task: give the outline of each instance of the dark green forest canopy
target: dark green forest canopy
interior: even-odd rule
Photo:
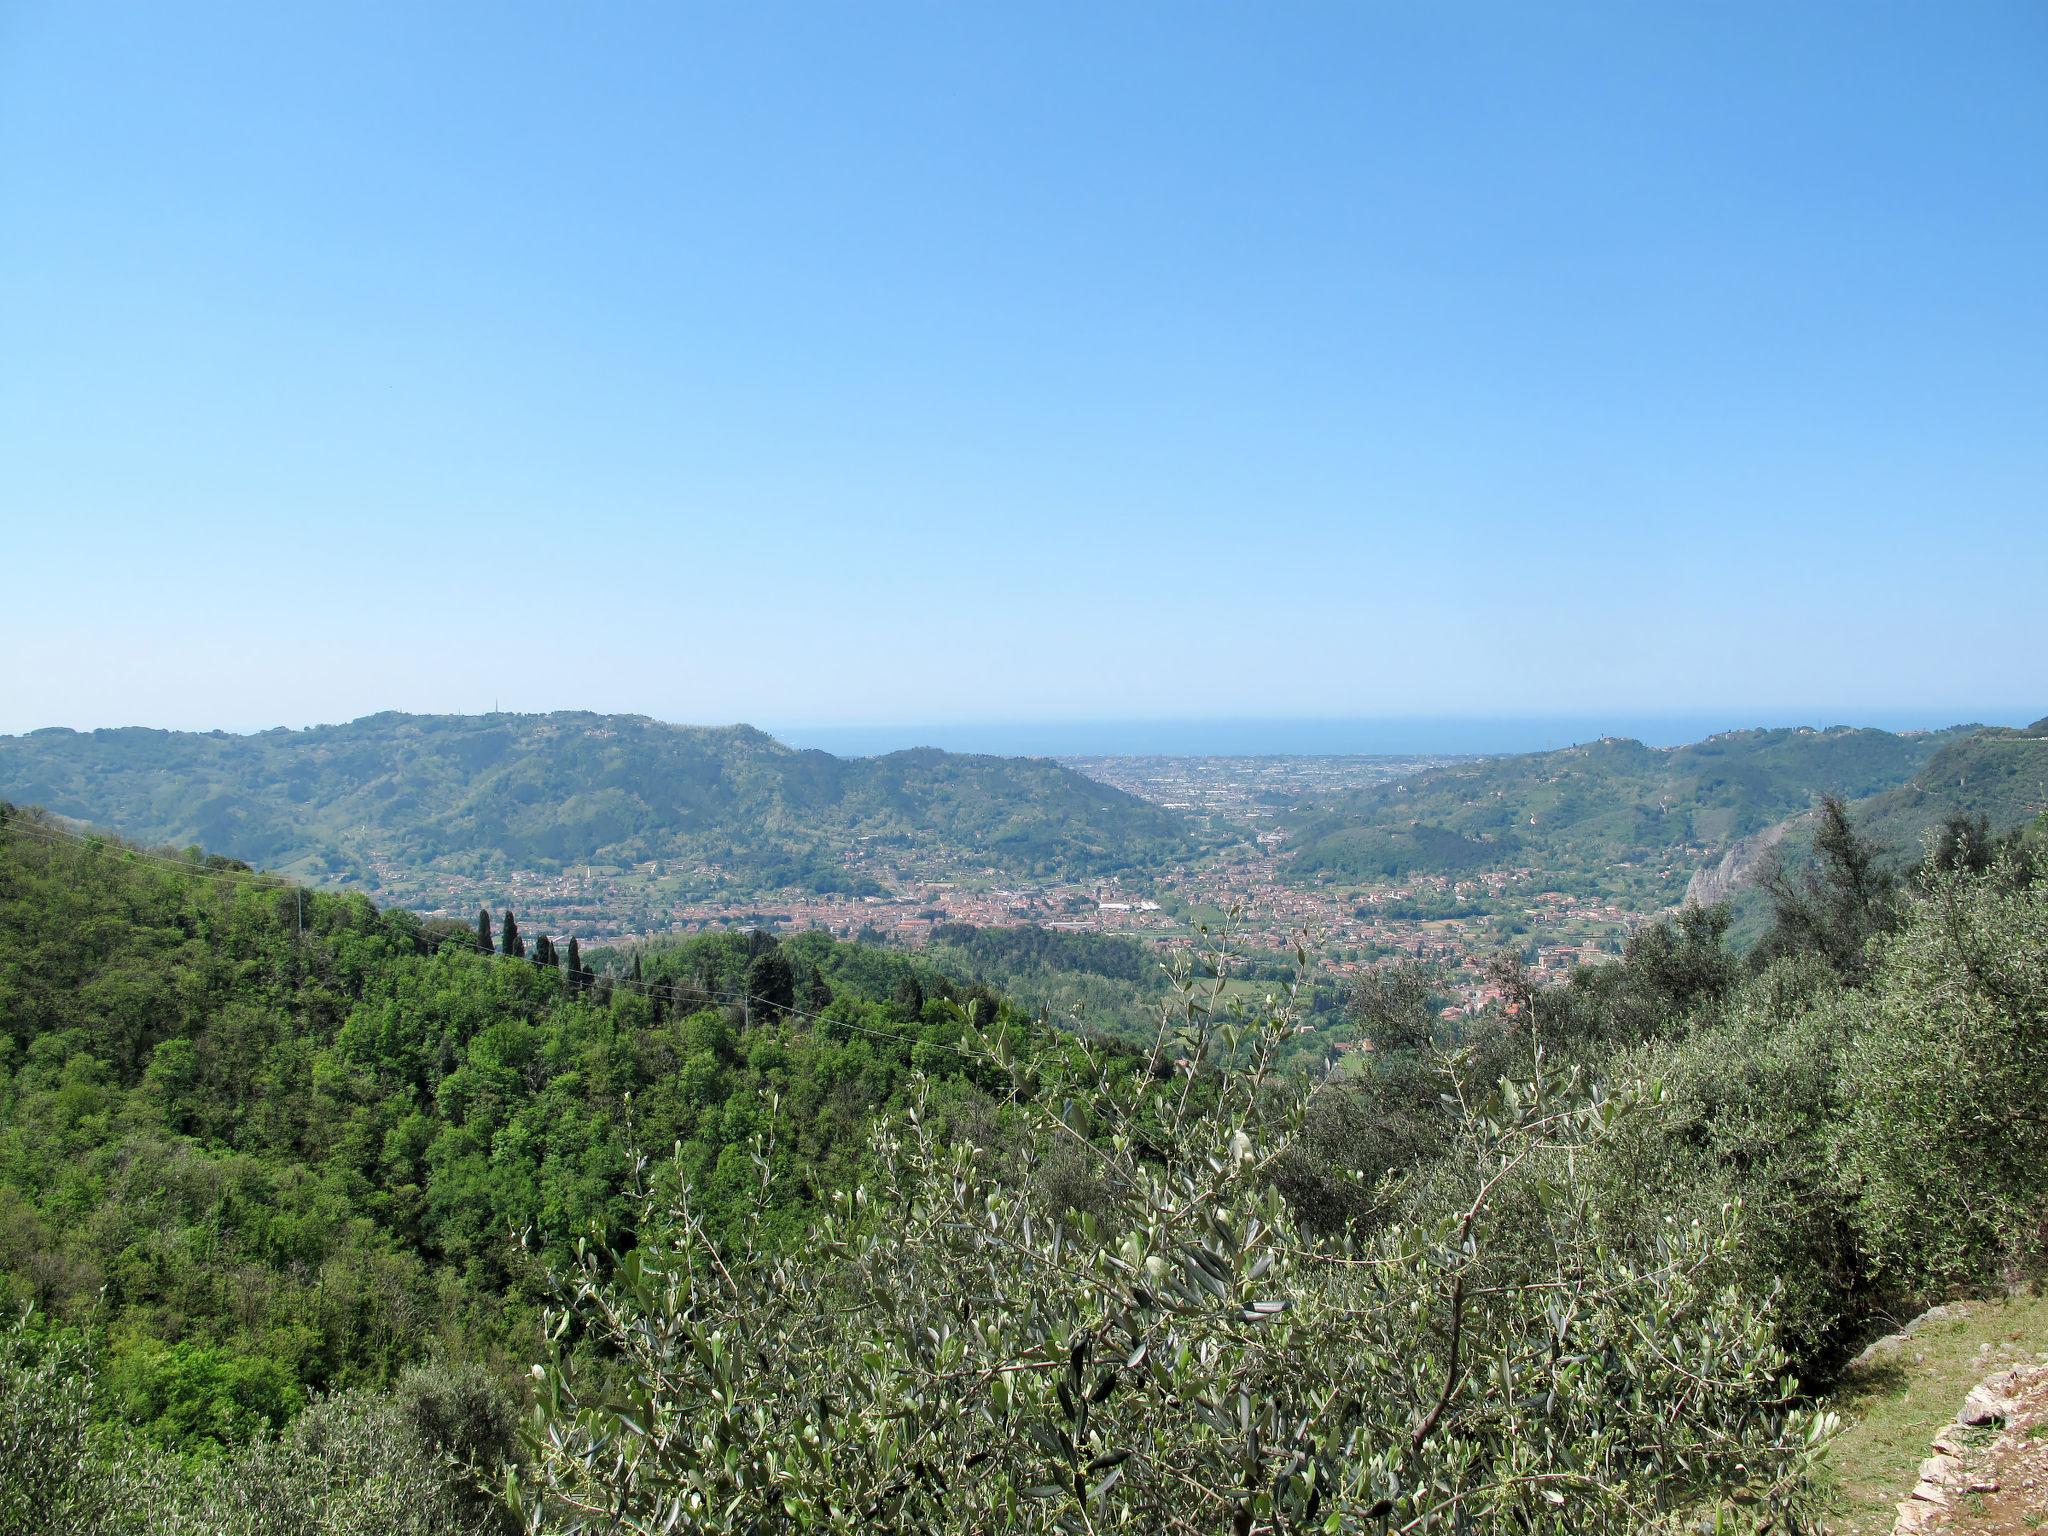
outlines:
[[[672,1167],[714,1228],[753,1196],[762,1143],[778,1177],[769,1230],[799,1231],[820,1199],[859,1176],[874,1115],[899,1106],[913,1070],[932,1075],[938,1109],[970,1100],[994,1116],[960,1045],[971,1005],[985,1027],[1027,1031],[989,990],[958,987],[930,967],[812,935],[788,944],[794,1010],[730,1004],[772,938],[716,935],[665,949],[642,981],[477,953],[473,930],[444,931],[359,897],[309,893],[226,860],[153,854],[15,810],[0,830],[0,1302],[99,1330],[122,1412],[167,1443],[233,1439],[325,1389],[381,1382],[432,1347],[512,1368],[533,1354],[547,1273],[584,1237],[622,1235],[635,1151],[675,1149]]]
[[[1727,913],[1697,909],[1639,932],[1619,959],[1541,992],[1504,969],[1511,1007],[1447,1022],[1420,967],[1381,973],[1351,995],[1352,1025],[1374,1048],[1344,1077],[1237,1080],[1221,1056],[1186,1074],[1169,1058],[1036,1028],[985,981],[959,980],[933,956],[1135,989],[1133,951],[1051,935],[946,931],[932,955],[878,951],[813,934],[719,933],[610,954],[480,953],[481,930],[304,890],[225,858],[141,850],[8,808],[0,817],[0,1301],[35,1311],[0,1347],[0,1419],[67,1390],[38,1360],[97,1382],[98,1448],[116,1461],[152,1444],[198,1459],[147,1473],[186,1508],[213,1468],[262,1468],[266,1429],[286,1428],[293,1479],[328,1487],[335,1421],[413,1425],[345,1477],[462,1495],[428,1428],[461,1396],[500,1428],[478,1442],[492,1459],[519,1456],[493,1402],[544,1352],[542,1314],[587,1237],[598,1288],[570,1307],[551,1381],[603,1399],[626,1345],[589,1308],[606,1285],[653,1273],[684,1209],[746,1278],[855,1253],[919,1307],[933,1298],[904,1217],[964,1198],[979,1254],[967,1265],[1018,1297],[1058,1300],[1063,1262],[1123,1288],[1128,1245],[1156,1229],[1129,1207],[1138,1190],[1174,1220],[1205,1180],[1246,1179],[1229,1246],[1261,1288],[1312,1247],[1331,1262],[1290,1280],[1286,1315],[1391,1332],[1376,1444],[1419,1446],[1434,1401],[1461,1427],[1508,1412],[1500,1454],[1592,1433],[1631,1388],[1580,1382],[1588,1419],[1559,1427],[1537,1386],[1554,1366],[1555,1214],[1588,1226],[1564,1256],[1623,1263],[1612,1306],[1580,1315],[1581,1358],[1613,1361],[1664,1326],[1742,1342],[1711,1435],[1734,1424],[1776,1458],[1783,1366],[1825,1370],[1877,1319],[2039,1266],[2048,1136],[2048,818],[1983,857],[1964,840],[1908,877],[1849,887],[1825,866],[1795,893],[1798,919],[1745,961],[1726,946]],[[1530,1069],[1540,1037],[1553,1084],[1513,1113],[1537,1115],[1568,1082],[1611,1085],[1635,1107],[1572,1154],[1506,1178],[1447,1084],[1486,1085]],[[786,1384],[863,1311],[833,1308],[800,1328],[801,1350],[746,1350],[748,1376]],[[1304,1322],[1289,1367],[1261,1387],[1312,1401],[1351,1367]],[[1101,1176],[1103,1146],[1166,1158],[1168,1125],[1193,1138],[1185,1181]],[[1641,1316],[1642,1279],[1674,1275],[1665,1244],[1711,1217],[1684,1284]],[[1473,1369],[1444,1368],[1435,1323],[1470,1284]],[[983,1382],[1067,1351],[1058,1335],[996,1339]],[[911,1107],[935,1154],[923,1195],[893,1185]],[[1114,1401],[1202,1419],[1188,1391],[1140,1376]],[[1612,1466],[1631,1468],[1675,1420],[1661,1407],[1634,1426]],[[873,1314],[879,1344],[920,1360],[931,1336]],[[1415,1295],[1377,1293],[1366,1253],[1415,1270]],[[1010,1187],[1034,1225],[989,1223],[988,1180]],[[1258,1026],[1276,1060],[1305,1020],[1293,1009]],[[978,1401],[935,1356],[930,1403]],[[551,1385],[532,1406],[548,1434],[566,1427]],[[1246,1244],[1271,1242],[1281,1262],[1259,1280]],[[1005,1475],[1043,1482],[1021,1442]],[[1207,1439],[1177,1428],[1156,1465]],[[1143,1100],[1187,1118],[1115,1118]],[[1494,1398],[1495,1359],[1524,1374]],[[1665,1383],[1697,1415],[1689,1377]],[[1213,1269],[1202,1295],[1235,1294]]]
[[[126,728],[83,733],[54,729],[0,739],[0,794],[152,842],[195,844],[305,876],[372,875],[374,862],[474,874],[597,863],[708,862],[759,888],[851,889],[843,855],[857,844],[961,860],[1015,877],[1103,875],[1187,857],[1196,845],[1180,817],[1047,760],[975,756],[920,749],[855,760],[790,748],[751,727],[679,727],[640,716],[563,712],[543,715],[425,716],[386,713],[339,725],[245,736]]]

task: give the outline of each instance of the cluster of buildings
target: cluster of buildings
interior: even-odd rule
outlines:
[[[396,895],[427,915],[467,919],[481,906],[513,908],[528,928],[604,942],[738,926],[825,930],[837,936],[919,946],[941,925],[1038,926],[1062,932],[1113,935],[1168,946],[1191,943],[1196,922],[1236,910],[1237,941],[1249,947],[1286,952],[1305,934],[1318,949],[1323,969],[1341,976],[1403,959],[1427,961],[1470,979],[1475,1006],[1481,999],[1480,967],[1504,946],[1524,948],[1533,975],[1545,980],[1604,955],[1642,916],[1613,903],[1583,899],[1547,888],[1536,869],[1493,871],[1468,879],[1416,875],[1400,882],[1341,889],[1291,884],[1284,877],[1285,846],[1278,833],[1267,833],[1232,853],[1165,872],[1152,885],[1121,881],[997,884],[988,871],[946,880],[887,870],[884,894],[792,893],[677,899],[649,868],[588,867],[559,872],[519,871],[495,878],[413,871],[391,872]],[[1519,929],[1515,943],[1504,942],[1504,924]]]
[[[1202,821],[1250,828],[1269,821],[1295,806],[1390,782],[1459,759],[1445,756],[1288,755],[1284,756],[1092,756],[1063,758],[1066,765],[1094,779],[1166,808],[1189,814]]]
[[[1504,949],[1518,950],[1533,979],[1547,982],[1612,954],[1645,914],[1622,901],[1568,894],[1539,868],[1493,870],[1462,878],[1434,874],[1348,887],[1294,884],[1286,878],[1286,837],[1276,813],[1301,800],[1416,771],[1425,760],[1282,758],[1117,759],[1076,762],[1092,775],[1165,805],[1216,818],[1249,834],[1214,855],[1147,880],[1016,882],[989,868],[935,868],[898,861],[890,849],[861,845],[844,854],[850,880],[874,894],[720,891],[728,877],[715,867],[578,867],[556,873],[521,871],[494,878],[373,865],[386,894],[428,914],[467,920],[479,906],[512,907],[528,929],[604,942],[739,926],[825,930],[839,937],[920,946],[942,925],[1038,926],[1063,932],[1114,935],[1167,947],[1193,943],[1197,924],[1235,910],[1238,943],[1285,953],[1305,935],[1316,949],[1321,969],[1340,977],[1407,959],[1434,963],[1453,989],[1453,1013],[1483,1008],[1498,1000],[1485,977],[1485,963]]]

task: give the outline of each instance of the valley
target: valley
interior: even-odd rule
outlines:
[[[0,508],[0,1536],[2048,1536],[2048,669],[2040,636],[2048,485],[2048,38],[2042,6],[1578,6],[268,5],[0,9]]]
[[[761,928],[920,949],[946,929],[1031,927],[1131,945],[1146,972],[1228,924],[1248,951],[1284,957],[1304,938],[1336,981],[1409,960],[1432,966],[1446,1018],[1474,1013],[1500,1000],[1486,964],[1512,952],[1539,984],[1619,954],[1632,934],[1703,887],[1734,903],[1754,930],[1762,849],[1799,861],[1806,810],[1823,791],[1847,794],[1897,859],[1909,861],[1943,814],[1982,814],[1993,833],[2024,823],[2047,802],[2044,733],[1965,727],[1918,733],[1801,728],[1733,732],[1670,750],[1612,738],[1552,752],[1493,757],[1284,755],[991,758],[922,750],[854,760],[792,750],[749,728],[673,727],[639,717],[566,713],[546,716],[372,717],[344,726],[239,738],[152,732],[40,733],[0,740],[0,792],[87,823],[133,828],[174,847],[196,840],[335,890],[355,890],[435,919],[468,922],[479,907],[516,910],[535,932],[613,946],[730,928]]]

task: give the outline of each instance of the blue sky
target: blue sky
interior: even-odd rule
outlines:
[[[1945,715],[2048,714],[2048,9],[2039,4],[1569,5],[98,5],[0,4],[0,514],[8,544],[0,730],[127,723],[244,729],[403,709],[622,708],[680,720],[842,723],[1254,716]]]

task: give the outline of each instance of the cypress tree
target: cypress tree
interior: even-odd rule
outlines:
[[[795,1000],[795,978],[788,959],[778,948],[763,951],[750,965],[746,974],[746,990],[753,1000],[778,1016],[792,1007]]]
[[[898,983],[894,996],[895,1006],[913,1022],[921,1017],[926,1000],[922,986],[914,971],[905,974]]]
[[[494,952],[495,947],[490,916],[487,909],[480,908],[478,916],[477,937],[477,948],[480,953],[488,955]]]
[[[571,936],[567,952],[567,979],[571,991],[579,990],[584,980],[577,938]]]
[[[525,945],[519,934],[513,912],[508,908],[504,913],[501,934],[501,948],[504,955],[517,958],[525,956]]]
[[[814,966],[809,969],[804,995],[804,1008],[812,1014],[820,1014],[829,1007],[833,999],[832,989],[818,968]]]

